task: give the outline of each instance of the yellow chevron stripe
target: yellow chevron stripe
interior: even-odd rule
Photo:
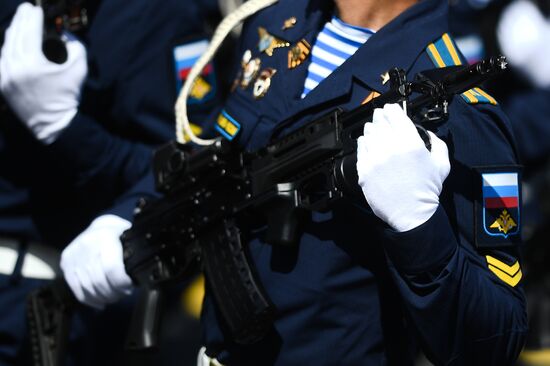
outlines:
[[[445,33],[442,37],[443,40],[452,58],[455,65],[457,66],[462,64],[457,52],[452,42],[448,33]]]
[[[433,43],[428,46],[429,51],[431,52],[437,63],[437,66],[441,68],[446,66],[442,58],[434,44]]]
[[[490,104],[494,105],[498,104],[497,103],[495,99],[480,88],[476,88],[478,87],[474,88],[475,91],[483,96],[488,99]]]
[[[502,271],[511,276],[514,276],[520,269],[520,265],[518,261],[517,261],[512,265],[510,266],[503,262],[489,255],[486,256],[487,263],[497,268]]]
[[[488,268],[500,279],[504,282],[512,287],[514,287],[518,284],[522,277],[522,273],[521,270],[517,272],[517,274],[513,276],[511,276],[507,274],[495,267],[489,264]]]

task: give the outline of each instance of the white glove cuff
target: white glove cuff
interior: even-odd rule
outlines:
[[[46,144],[52,144],[62,132],[70,123],[74,118],[78,112],[77,108],[73,108],[68,111],[61,113],[50,113],[41,120],[38,120],[43,116],[39,115],[35,116],[29,123],[32,131],[36,138]]]

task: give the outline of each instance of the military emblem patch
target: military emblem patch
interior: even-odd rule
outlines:
[[[200,40],[176,46],[173,50],[173,56],[176,78],[176,86],[178,94],[192,67],[203,53],[205,52],[208,46],[208,41],[205,39]],[[188,103],[198,103],[209,99],[215,95],[216,89],[216,80],[213,63],[209,63],[202,71],[201,75],[197,78],[190,92]]]
[[[231,141],[235,138],[241,129],[241,125],[232,117],[224,109],[218,116],[215,127],[217,131],[227,139]]]
[[[512,235],[518,235],[520,226],[519,190],[518,177],[518,173],[486,173],[482,174],[483,190],[483,227],[486,233],[491,236],[501,236],[505,238]]]

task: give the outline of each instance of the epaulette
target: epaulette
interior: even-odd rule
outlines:
[[[440,68],[451,66],[459,66],[463,64],[455,43],[448,33],[445,33],[437,40],[429,45],[426,50],[434,65]],[[493,105],[497,104],[496,100],[491,96],[480,88],[479,87],[475,87],[461,94],[461,97],[469,104],[488,103]]]

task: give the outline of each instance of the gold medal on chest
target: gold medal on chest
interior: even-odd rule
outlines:
[[[311,47],[309,43],[304,39],[302,39],[294,46],[288,51],[288,68],[291,69],[295,68],[301,64],[302,64],[304,60],[308,57],[311,51]]]

